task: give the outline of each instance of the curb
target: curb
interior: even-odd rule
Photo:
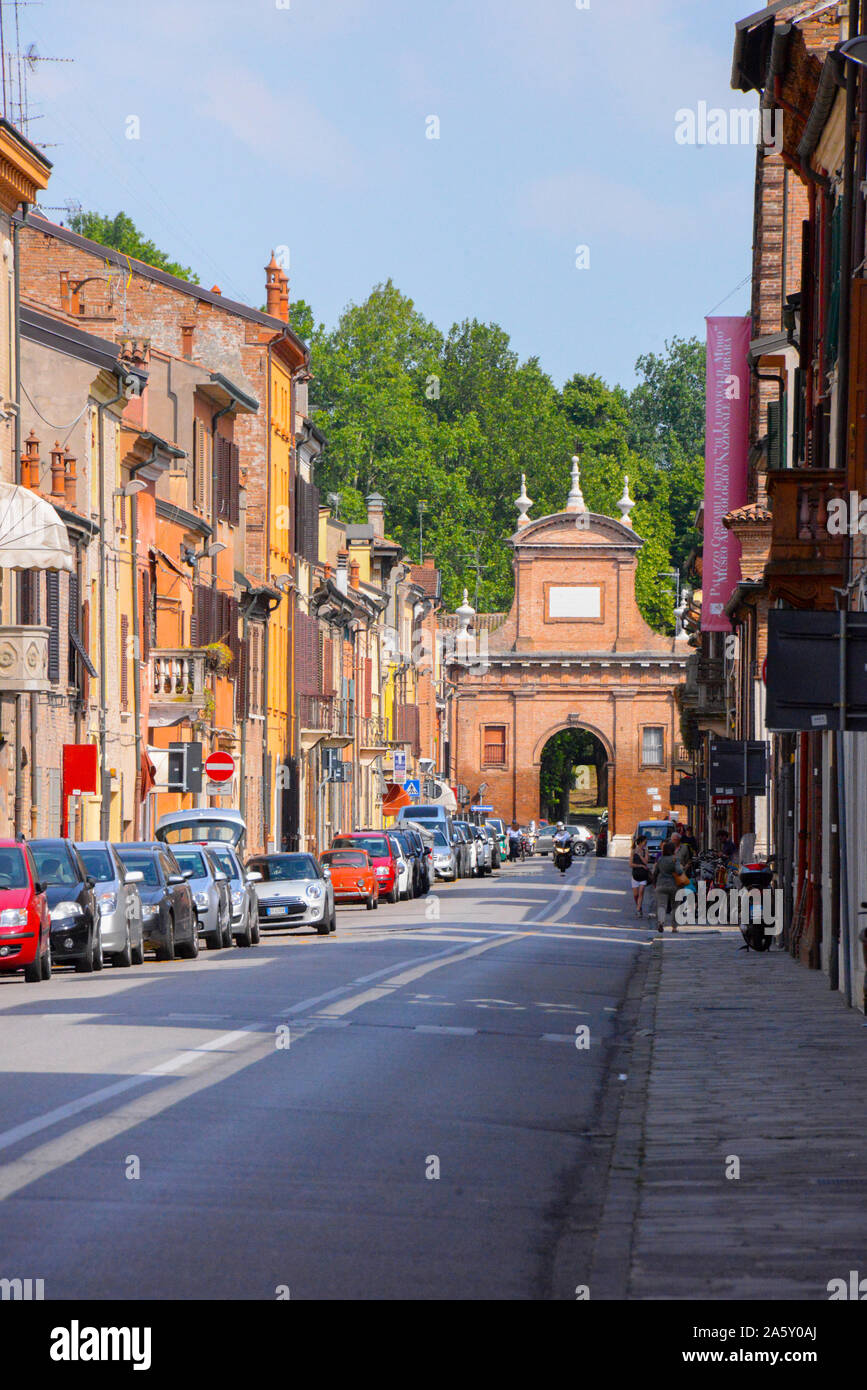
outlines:
[[[628,1296],[633,1238],[639,1201],[649,1080],[652,1062],[657,1006],[663,959],[662,940],[654,940],[647,952],[647,965],[643,965],[642,952],[630,982],[621,1018],[621,1035],[613,1051],[606,1081],[603,1118],[614,1130],[608,1165],[608,1178],[588,1281],[591,1300],[625,1300]],[[622,1072],[628,1077],[624,1084],[616,1079]]]

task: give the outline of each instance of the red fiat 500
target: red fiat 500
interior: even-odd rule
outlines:
[[[379,900],[379,886],[367,851],[356,849],[334,849],[320,854],[320,862],[323,868],[329,870],[336,901],[365,901],[368,911],[377,908]]]
[[[24,842],[0,841],[0,971],[7,972],[23,969],[26,981],[33,982],[50,979],[51,974],[50,933],[50,918],[45,896],[29,849]]]

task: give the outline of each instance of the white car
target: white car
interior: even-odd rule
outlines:
[[[397,881],[398,889],[398,896],[400,900],[406,900],[413,897],[413,888],[412,865],[404,855],[396,839],[390,839],[392,850],[396,860],[398,869]]]
[[[294,928],[313,924],[320,935],[326,935],[336,930],[334,895],[330,878],[324,875],[316,857],[304,851],[256,855],[247,864],[248,871],[261,876],[253,882],[258,904],[259,926],[261,930]]]

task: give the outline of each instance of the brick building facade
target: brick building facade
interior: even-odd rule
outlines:
[[[516,594],[503,624],[476,641],[468,605],[463,610],[469,625],[457,635],[449,669],[454,685],[450,720],[451,781],[466,786],[472,798],[485,783],[484,801],[493,805],[495,814],[524,824],[540,815],[540,768],[544,746],[553,735],[568,727],[588,730],[602,742],[607,760],[609,827],[612,853],[626,853],[638,820],[667,812],[679,733],[674,691],[683,674],[686,655],[683,642],[656,634],[643,619],[635,598],[636,562],[643,541],[633,532],[625,506],[623,521],[587,512],[581,495],[576,461],[567,510],[533,521],[523,513],[511,542]]]

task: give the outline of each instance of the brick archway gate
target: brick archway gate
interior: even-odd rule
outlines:
[[[496,627],[476,618],[466,601],[457,614],[457,632],[447,660],[452,689],[450,712],[450,781],[465,785],[473,798],[484,783],[483,801],[494,805],[495,814],[524,823],[540,816],[539,777],[542,750],[550,736],[563,728],[583,727],[598,737],[607,751],[610,853],[626,855],[637,820],[667,813],[680,733],[674,690],[681,683],[689,649],[685,640],[657,635],[643,619],[635,599],[635,569],[642,542],[630,524],[631,501],[624,489],[623,521],[586,511],[580,490],[577,461],[573,461],[572,487],[565,511],[533,521],[525,514],[530,504],[522,488],[518,529],[511,539],[515,589],[512,609]]]

